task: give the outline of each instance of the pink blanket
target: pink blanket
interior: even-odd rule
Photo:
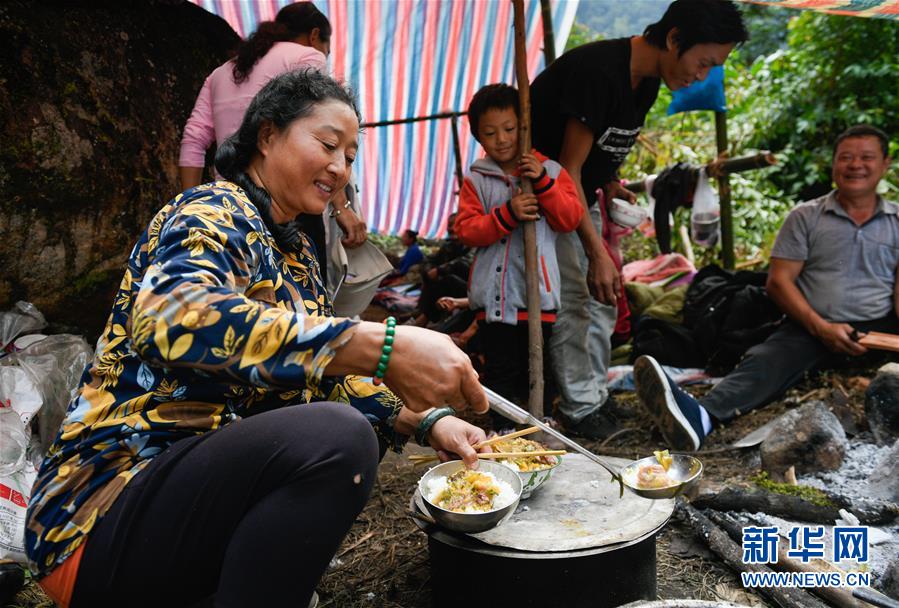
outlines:
[[[661,254],[651,260],[640,260],[628,263],[622,269],[623,278],[627,282],[636,282],[650,284],[670,277],[679,273],[696,273],[696,268],[685,257],[677,253]]]

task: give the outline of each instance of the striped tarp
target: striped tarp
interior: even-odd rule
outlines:
[[[447,111],[464,111],[472,94],[484,84],[499,82],[514,83],[513,16],[510,0],[316,0],[316,5],[327,14],[333,27],[331,65],[334,75],[347,81],[357,92],[364,121],[370,122],[430,115]],[[363,132],[355,169],[368,224],[374,232],[396,234],[410,227],[429,237],[445,234],[447,216],[456,208],[457,186],[450,119],[401,125],[369,128]],[[273,19],[278,10],[290,0],[191,0],[227,20],[242,37],[252,32],[260,21]],[[532,78],[543,68],[542,25],[539,0],[525,0],[528,66]],[[573,23],[578,0],[552,0],[556,55],[561,54]],[[476,159],[480,150],[470,134],[466,117],[458,119],[464,170]]]
[[[899,20],[899,0],[741,0],[746,2],[799,9],[808,9],[835,14],[862,17],[882,18]]]

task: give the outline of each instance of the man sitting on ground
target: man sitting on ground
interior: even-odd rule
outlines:
[[[875,188],[890,166],[887,135],[868,125],[855,125],[839,135],[834,145],[832,175],[836,189],[825,196],[799,205],[789,213],[774,243],[766,288],[770,296],[788,317],[766,341],[750,349],[738,366],[705,396],[697,400],[674,384],[652,357],[642,355],[635,363],[636,390],[641,403],[648,409],[669,446],[678,450],[697,450],[715,425],[768,403],[797,383],[808,370],[829,363],[830,354],[860,356],[868,350],[857,342],[859,334],[871,331],[899,332],[899,284],[896,277],[899,266],[899,206],[878,196]]]

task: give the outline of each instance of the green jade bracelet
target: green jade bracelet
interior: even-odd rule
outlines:
[[[395,317],[389,316],[385,321],[386,327],[385,338],[380,358],[374,375],[373,382],[376,386],[382,384],[386,373],[391,354],[393,349],[396,321]]]

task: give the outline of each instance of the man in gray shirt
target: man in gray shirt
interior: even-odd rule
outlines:
[[[858,343],[858,334],[870,331],[899,332],[899,281],[899,206],[878,196],[875,188],[890,166],[887,136],[877,128],[859,124],[841,133],[834,145],[832,176],[837,189],[823,197],[801,204],[791,211],[778,234],[771,256],[767,287],[768,294],[788,317],[766,341],[748,350],[742,362],[705,396],[698,401],[677,386],[651,356],[641,356],[635,363],[635,378],[638,397],[651,414],[671,448],[696,451],[717,422],[722,422],[768,403],[798,382],[808,370],[826,363],[831,354],[858,356],[868,351]]]

